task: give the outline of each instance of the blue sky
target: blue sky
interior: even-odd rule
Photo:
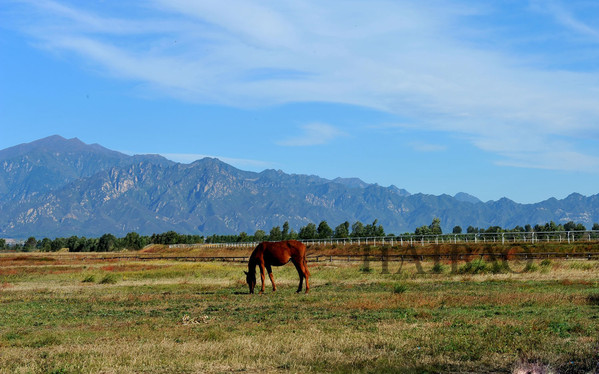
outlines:
[[[393,184],[408,191],[434,194],[468,192],[485,201],[507,197],[518,202],[537,202],[553,196],[562,198],[573,192],[589,195],[599,193],[599,3],[595,1],[523,0],[484,1],[223,1],[181,0],[117,1],[5,0],[0,3],[0,149],[56,134],[128,153],[156,153],[186,163],[205,156],[217,157],[244,170],[280,169],[288,173],[315,174],[326,178],[355,177],[385,186]]]

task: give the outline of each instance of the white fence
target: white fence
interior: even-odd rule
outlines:
[[[297,239],[307,245],[389,245],[393,246],[416,245],[447,244],[484,243],[498,243],[502,244],[519,243],[529,243],[533,244],[543,242],[573,243],[574,242],[599,242],[599,231],[593,230],[588,231],[566,231],[544,232],[510,232],[488,233],[445,234],[439,235],[420,235],[410,234],[393,236],[377,237],[343,238],[309,239]],[[235,242],[231,243],[209,243],[204,245],[218,247],[255,247],[259,242]]]

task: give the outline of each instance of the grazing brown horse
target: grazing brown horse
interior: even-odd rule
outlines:
[[[250,294],[253,294],[256,283],[256,264],[260,267],[261,280],[262,284],[260,293],[264,292],[265,280],[265,268],[270,278],[273,287],[273,291],[277,291],[272,272],[271,266],[281,266],[286,264],[290,261],[294,264],[298,272],[300,280],[297,292],[301,292],[304,278],[306,285],[306,293],[310,292],[308,278],[310,274],[308,270],[305,254],[307,249],[304,244],[295,240],[289,240],[278,242],[262,242],[255,248],[250,257],[248,265],[248,272],[244,272],[246,275],[246,280],[249,286]]]

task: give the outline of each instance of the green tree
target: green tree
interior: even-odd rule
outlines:
[[[462,233],[462,229],[461,226],[455,226],[452,231],[453,234],[460,234]]]
[[[55,238],[52,242],[51,247],[51,251],[55,252],[60,250],[63,248],[68,248],[67,240],[64,238]]]
[[[347,220],[345,222],[337,226],[334,231],[334,237],[337,238],[348,238],[349,236],[349,230],[350,224]]]
[[[432,222],[429,226],[429,227],[431,234],[436,235],[440,235],[442,234],[441,223],[440,219],[436,217],[434,218],[433,218]]]
[[[571,221],[570,221],[565,224],[564,225],[564,230],[567,231],[575,231],[577,230],[577,226],[575,222]]]
[[[289,236],[290,226],[288,221],[285,221],[282,228],[282,239],[285,240],[289,239]]]
[[[317,238],[317,229],[315,224],[314,223],[310,223],[305,226],[301,228],[298,235],[300,239],[313,239]]]
[[[471,234],[472,233],[478,233],[479,231],[479,229],[475,227],[472,226],[468,226],[467,231],[467,233]]]
[[[282,232],[280,227],[279,226],[275,226],[270,230],[269,239],[271,241],[278,241],[282,239]]]
[[[287,237],[287,239],[291,240],[295,240],[298,239],[298,234],[294,229],[290,229],[290,231]]]
[[[599,230],[599,223],[594,223],[592,227],[592,230],[595,231]]]
[[[0,250],[4,250],[6,247],[6,240],[2,238],[0,238]]]
[[[49,238],[45,237],[46,238],[43,238],[41,242],[38,243],[38,246],[41,251],[47,252],[51,251],[52,242]]]
[[[114,235],[110,234],[104,234],[99,238],[97,246],[97,251],[102,252],[108,252],[114,250],[117,239]],[[175,244],[173,243],[168,243],[171,244]]]
[[[431,234],[431,230],[429,226],[423,225],[424,226],[417,227],[415,230],[415,235],[420,236],[429,235]]]
[[[65,246],[69,249],[70,252],[76,252],[78,247],[79,238],[76,236],[72,236],[67,239],[66,240]]]
[[[258,229],[254,234],[254,241],[261,242],[265,240],[266,235],[265,231]]]
[[[317,229],[318,238],[323,239],[327,239],[332,237],[333,233],[333,231],[326,221],[322,220],[324,221],[321,221]]]
[[[364,236],[371,237],[380,237],[385,235],[383,226],[379,224],[377,219],[375,219],[372,224],[369,224],[364,227]]]
[[[135,232],[130,232],[124,237],[123,242],[123,244],[125,248],[133,250],[138,250],[142,248],[145,244],[142,237],[137,233]]]
[[[23,246],[23,250],[28,251],[35,249],[35,248],[37,244],[37,240],[34,238],[36,237],[30,236],[25,242]]]
[[[356,221],[352,226],[351,238],[352,237],[364,237],[365,235],[365,231],[364,226],[360,221]]]
[[[245,242],[249,241],[249,237],[247,233],[245,232],[241,232],[238,237],[237,241],[240,242]]]

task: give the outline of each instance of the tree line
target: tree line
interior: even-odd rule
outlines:
[[[24,243],[9,246],[4,239],[0,239],[0,250],[10,249],[20,251],[56,251],[66,248],[71,252],[104,252],[117,251],[125,249],[138,250],[150,244],[161,244],[165,245],[182,244],[255,242],[297,239],[303,240],[326,239],[340,239],[368,237],[396,236],[392,234],[386,235],[383,226],[375,219],[370,225],[357,221],[352,224],[346,221],[332,228],[324,219],[317,225],[311,222],[300,228],[297,232],[286,222],[281,226],[273,226],[268,234],[263,230],[259,229],[252,235],[245,232],[229,235],[215,235],[208,236],[180,234],[174,231],[146,236],[131,232],[120,238],[110,234],[105,234],[97,238],[90,238],[74,236],[66,238],[59,237],[54,239],[45,238],[38,240],[34,237],[29,237]],[[588,230],[583,224],[571,221],[561,225],[551,221],[544,224],[517,226],[511,229],[506,229],[499,226],[491,226],[487,228],[468,226],[466,230],[466,234],[489,233],[581,231]],[[414,233],[404,233],[403,236],[411,236],[442,235],[441,220],[435,217],[429,225],[424,225],[416,228]],[[461,226],[454,226],[452,234],[463,234]],[[593,223],[592,230],[599,230],[599,223]]]
[[[144,236],[132,231],[119,239],[112,234],[105,234],[97,238],[91,238],[72,236],[67,238],[59,237],[53,239],[45,238],[38,240],[33,236],[28,238],[24,243],[8,246],[5,239],[0,239],[0,250],[7,249],[11,249],[19,251],[31,251],[36,250],[48,252],[56,252],[66,247],[70,252],[106,252],[117,251],[125,249],[138,250],[149,244],[189,244],[202,243],[204,239],[201,235],[188,235],[180,234],[174,231],[170,231],[160,234],[153,234],[150,236]]]
[[[303,240],[322,239],[340,238],[363,237],[381,237],[386,235],[383,227],[376,219],[370,224],[364,224],[358,220],[352,224],[346,221],[332,228],[327,221],[322,221],[317,225],[314,223],[310,223],[300,228],[298,232],[290,227],[289,222],[285,222],[282,226],[273,226],[268,234],[263,230],[259,229],[252,235],[242,232],[237,235],[213,235],[206,238],[206,243],[217,243],[228,242],[232,243],[239,242],[250,242],[273,241],[299,239]]]

